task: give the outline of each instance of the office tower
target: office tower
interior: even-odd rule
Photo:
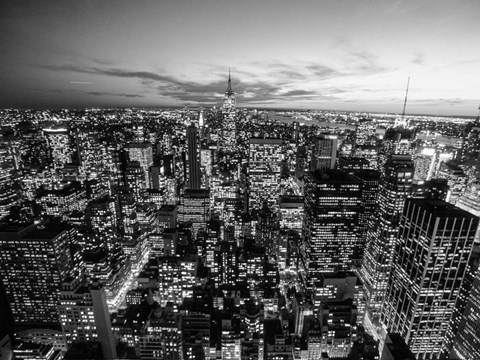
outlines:
[[[198,135],[198,131],[194,124],[191,124],[187,129],[187,135],[186,168],[186,188],[192,190],[199,190],[201,187],[200,159],[200,144]]]
[[[349,355],[353,341],[356,336],[357,310],[352,298],[341,301],[331,302],[321,302],[319,312],[320,324],[322,331],[321,349],[323,353],[327,353],[330,358],[345,358]]]
[[[408,199],[400,221],[397,244],[395,248],[392,271],[388,284],[384,306],[382,312],[382,318],[389,332],[399,333],[404,339],[418,359],[439,359],[446,344],[446,337],[466,273],[476,231],[479,224],[479,218],[444,201]]]
[[[132,189],[135,197],[136,202],[140,202],[143,200],[148,184],[145,180],[145,173],[139,161],[129,161],[125,167],[125,185]]]
[[[1,133],[0,135],[0,219],[8,215],[10,211],[10,208],[17,204],[19,197],[16,189],[15,188],[14,178],[15,170],[15,162],[12,154],[12,150],[7,141]]]
[[[378,204],[378,193],[380,185],[380,172],[373,170],[364,170],[355,173],[353,176],[359,179],[362,185],[362,194],[361,209],[359,213],[358,245],[355,250],[354,259],[356,265],[360,265],[363,260],[365,248],[367,241],[368,231],[374,228],[374,220],[377,214]]]
[[[446,201],[455,204],[460,196],[462,195],[465,190],[467,186],[468,178],[460,167],[455,164],[451,162],[446,163],[442,162],[438,171],[436,177],[442,179],[447,179],[449,188]]]
[[[295,177],[298,179],[303,179],[305,172],[308,167],[308,160],[307,151],[305,146],[302,145],[297,148],[295,166]]]
[[[374,120],[367,118],[360,118],[356,126],[355,139],[355,146],[356,148],[364,146],[376,146],[377,141],[376,132],[377,128],[377,124]]]
[[[139,350],[141,359],[150,360],[162,359],[177,360],[182,359],[181,354],[182,349],[181,334],[178,328],[178,318],[171,308],[167,308],[160,313],[158,318],[153,316],[149,319],[148,324],[149,326],[139,335]]]
[[[0,275],[3,280],[16,325],[43,325],[48,326],[58,324],[57,306],[60,287],[63,280],[71,271],[73,266],[69,246],[69,234],[59,226],[49,229],[40,229],[35,226],[4,225],[0,230]]]
[[[78,129],[75,134],[76,140],[76,147],[79,167],[80,177],[83,180],[87,180],[99,178],[105,170],[104,168],[106,164],[106,154],[102,146],[99,141],[99,135],[97,131],[92,129]]]
[[[89,202],[85,211],[85,221],[88,233],[93,234],[95,246],[88,249],[92,250],[98,247],[104,246],[110,250],[113,248],[117,240],[118,232],[118,226],[119,216],[115,201],[114,199],[108,196],[105,196],[96,200]]]
[[[304,215],[304,200],[303,196],[286,195],[279,198],[279,222],[280,228],[284,229],[293,230],[297,231],[299,235],[303,235],[302,234]]]
[[[99,341],[101,345],[104,359],[117,359],[116,353],[115,342],[113,337],[104,288],[100,283],[95,283],[91,285],[82,285],[78,279],[70,278],[63,283],[59,298],[60,302],[58,306],[58,311],[66,342],[69,345],[76,341]]]
[[[43,214],[66,219],[68,214],[76,210],[81,211],[85,210],[86,200],[86,192],[80,182],[72,181],[74,182],[67,182],[53,183],[49,185],[45,185],[37,190],[36,201],[42,208]]]
[[[338,137],[335,135],[326,134],[322,134],[315,139],[312,155],[311,166],[311,170],[321,170],[334,169],[336,163],[338,143]]]
[[[480,271],[477,270],[470,295],[467,302],[455,339],[453,349],[453,353],[455,354],[455,358],[467,360],[472,360],[480,358],[480,330],[478,323],[480,316]]]
[[[232,91],[230,72],[229,73],[228,84],[223,101],[222,107],[221,109],[223,117],[222,131],[222,135],[223,147],[230,148],[234,146],[236,142],[236,105],[235,94],[233,90]]]
[[[210,201],[210,194],[209,190],[191,190],[187,189],[182,197],[180,206],[178,212],[178,222],[190,223],[192,228],[194,237],[195,237],[199,229],[206,228],[206,224],[210,217],[209,207]]]
[[[117,194],[116,195],[118,204],[117,207],[120,213],[120,218],[119,229],[121,234],[131,236],[136,232],[138,228],[138,224],[136,220],[136,199],[134,191],[128,187],[120,187],[116,189]]]
[[[53,159],[53,166],[54,170],[61,168],[63,168],[66,163],[70,163],[72,161],[71,154],[71,141],[69,131],[67,128],[44,128],[43,132],[46,137],[48,146],[51,152],[51,155]]]
[[[284,142],[280,139],[249,139],[249,146],[248,180],[249,184],[249,210],[259,210],[262,206],[265,200],[270,207],[276,208],[279,193],[280,175],[280,164],[283,157],[282,146]]]
[[[265,247],[267,257],[272,261],[275,261],[276,253],[276,243],[278,231],[278,221],[277,214],[271,210],[268,206],[266,202],[264,202],[262,209],[258,211],[258,221],[256,225],[256,243],[260,246]]]
[[[362,157],[352,157],[342,156],[338,158],[338,169],[345,172],[352,173],[365,170],[372,169],[368,160]]]
[[[149,170],[152,165],[153,167],[153,158],[152,145],[147,142],[143,143],[130,143],[125,146],[128,153],[128,159],[132,162],[137,161],[139,164],[143,172],[145,183],[147,185],[150,183],[149,178]]]
[[[377,321],[380,309],[383,303],[390,273],[394,247],[397,236],[399,222],[406,198],[410,195],[414,170],[413,163],[409,155],[392,155],[385,165],[384,174],[381,179],[378,196],[378,210],[371,228],[367,229],[367,239],[362,266],[360,270],[361,279],[365,287],[365,292],[367,299],[367,320],[371,333],[376,331],[374,327],[378,325]]]
[[[196,284],[196,279],[198,267],[198,258],[194,255],[188,255],[181,258],[177,257],[158,257],[158,290],[157,300],[161,306],[166,306],[168,302],[181,303],[183,299],[192,296],[193,288]]]
[[[413,157],[414,164],[415,170],[414,180],[426,181],[431,179],[434,173],[437,156],[437,151],[433,148],[422,148],[420,152],[416,153]]]
[[[319,273],[350,270],[353,264],[355,249],[357,245],[359,212],[361,207],[361,181],[351,175],[335,170],[331,170],[324,173],[317,171],[310,172],[305,175],[305,209],[304,230],[305,250],[304,260],[309,279],[313,282],[318,279]]]

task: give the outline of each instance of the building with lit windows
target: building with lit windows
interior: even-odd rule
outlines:
[[[334,169],[336,164],[337,153],[338,143],[338,135],[322,134],[318,137],[317,137],[314,143],[314,147],[312,153],[311,170],[321,170]]]
[[[186,223],[190,223],[193,230],[193,235],[195,236],[200,228],[206,228],[206,224],[210,217],[210,190],[189,190],[187,189],[182,197],[180,207],[179,205],[178,218],[179,222]]]
[[[142,169],[145,182],[145,184],[150,184],[149,177],[149,170],[152,165],[153,167],[153,158],[152,145],[147,142],[145,143],[128,143],[125,147],[128,153],[128,159],[133,162],[136,161],[138,162],[141,169]]]
[[[58,309],[61,324],[67,344],[70,345],[76,341],[99,341],[101,345],[103,354],[105,359],[116,359],[116,354],[115,341],[113,337],[104,288],[99,282],[89,286],[82,285],[78,279],[71,278],[63,283],[59,298],[60,302]]]
[[[40,187],[37,191],[36,200],[41,207],[44,214],[57,217],[61,217],[66,219],[68,214],[76,210],[83,211],[86,205],[86,192],[80,182],[73,181],[71,182],[64,182],[54,183]]]
[[[200,158],[201,154],[200,149],[200,143],[198,130],[193,123],[187,127],[186,138],[187,147],[186,150],[186,168],[185,166],[186,174],[186,188],[193,190],[199,190],[201,187],[201,175],[200,168],[201,162]]]
[[[72,160],[71,138],[69,133],[69,129],[65,128],[44,128],[43,132],[47,140],[47,143],[52,155],[54,169],[63,168],[66,163],[70,163]]]
[[[5,225],[0,228],[0,272],[16,325],[29,325],[43,326],[59,325],[57,308],[59,293],[63,279],[69,275],[73,265],[70,253],[68,232],[57,225],[54,229],[41,229],[33,225],[27,226]]]
[[[305,177],[305,192],[304,247],[304,261],[310,282],[314,282],[322,272],[330,272],[351,270],[358,239],[358,227],[359,213],[361,206],[361,181],[353,176],[340,171],[331,171],[326,172],[316,171],[307,173]]]
[[[248,185],[249,189],[249,211],[261,209],[264,201],[266,201],[270,207],[277,207],[279,193],[280,177],[281,173],[280,169],[280,165],[283,158],[283,140],[279,139],[249,139]]]
[[[11,148],[8,143],[4,138],[2,134],[0,134],[0,219],[3,217],[8,215],[11,207],[18,203],[19,197],[14,184],[15,163]]]
[[[455,338],[453,349],[456,358],[464,360],[472,360],[480,358],[480,329],[478,325],[480,321],[480,271],[476,271],[475,277],[470,295]]]
[[[232,88],[231,81],[230,73],[229,72],[228,84],[223,101],[222,107],[221,109],[223,117],[222,138],[223,146],[228,149],[234,146],[236,142],[236,103],[235,94]]]
[[[382,319],[388,331],[400,334],[418,359],[439,359],[444,348],[447,334],[466,273],[469,259],[473,247],[476,230],[479,224],[479,218],[444,201],[408,199],[400,221],[397,244],[394,252],[392,272],[388,284],[385,301],[382,311]]]
[[[371,227],[367,228],[366,245],[362,266],[360,270],[360,276],[365,288],[365,292],[367,300],[367,313],[366,320],[376,324],[386,292],[398,230],[399,222],[406,199],[410,196],[414,172],[414,167],[410,155],[392,155],[386,163],[384,173],[380,181],[378,196],[378,210]],[[369,325],[369,330],[373,332],[378,330],[377,325]]]

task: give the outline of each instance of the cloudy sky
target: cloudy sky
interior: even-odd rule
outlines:
[[[402,112],[407,78],[411,73],[408,113],[420,113],[476,116],[480,95],[480,0],[429,0],[407,1],[372,0],[261,0],[201,0],[124,0],[2,0],[0,6],[0,107],[51,107],[211,105],[220,103],[226,88],[229,67],[238,105],[253,107],[288,107],[390,112]]]

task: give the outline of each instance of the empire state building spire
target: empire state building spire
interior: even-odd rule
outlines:
[[[229,67],[229,71],[228,86],[226,92],[226,94],[230,95],[234,93],[231,86],[231,78],[230,69]]]

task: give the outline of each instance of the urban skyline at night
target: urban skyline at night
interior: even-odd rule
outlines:
[[[480,109],[475,94],[480,84],[474,69],[479,64],[477,3],[470,1],[315,1],[288,2],[168,1],[19,1],[0,4],[0,40],[5,53],[0,59],[0,147],[0,360],[480,360]]]

